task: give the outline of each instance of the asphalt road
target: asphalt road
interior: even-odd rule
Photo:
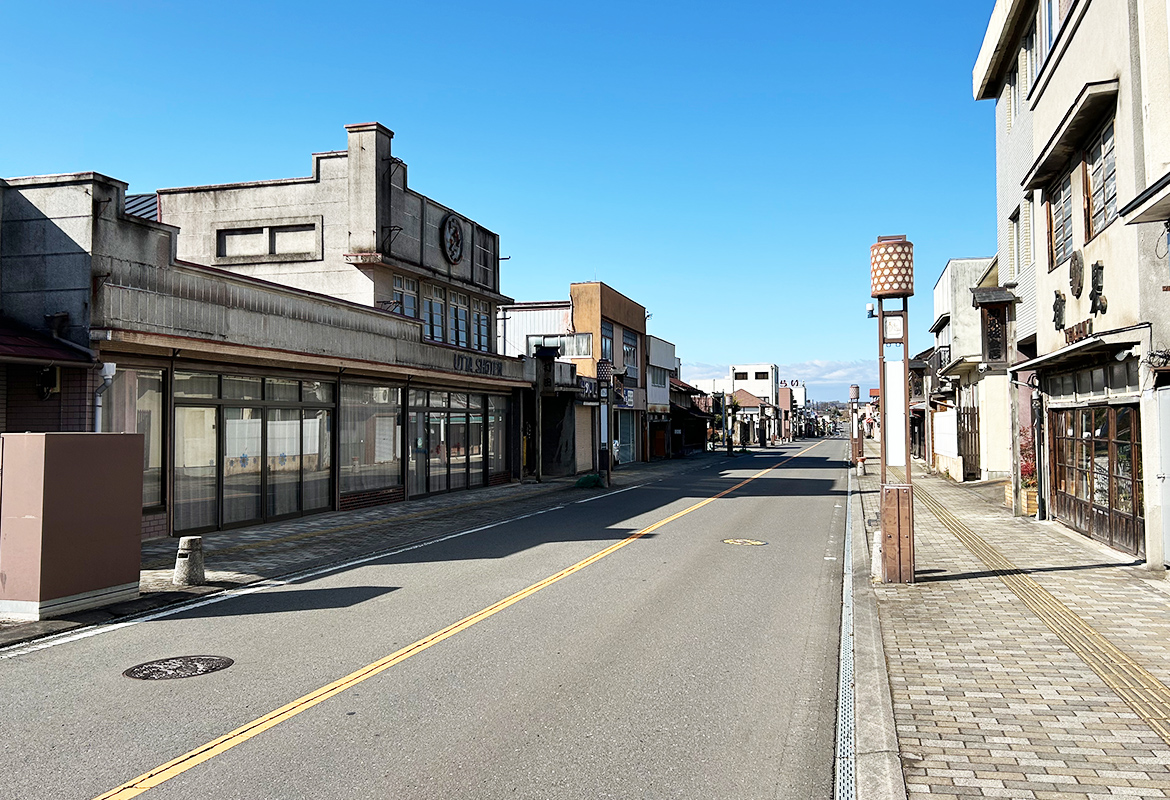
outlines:
[[[153,798],[831,798],[846,485],[846,442],[831,439],[765,450],[615,494],[601,496],[301,582],[276,587],[0,661],[0,796],[18,798],[95,798],[153,771],[157,784],[140,795]],[[228,670],[181,680],[139,681],[122,677],[123,669],[154,659],[199,653],[235,659]],[[725,544],[730,537],[763,541],[764,545]],[[132,797],[138,790],[124,789],[110,797]]]

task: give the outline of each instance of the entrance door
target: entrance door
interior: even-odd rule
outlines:
[[[263,512],[261,486],[262,449],[261,430],[263,416],[260,408],[225,407],[224,411],[225,427],[225,465],[223,481],[224,525],[229,526],[260,520]]]
[[[299,513],[301,505],[301,410],[294,408],[269,408],[266,430],[267,472],[268,499],[267,516],[271,518]]]
[[[963,463],[964,480],[979,480],[981,476],[979,441],[979,421],[977,408],[961,408],[958,412],[958,431],[960,455]]]
[[[332,412],[325,409],[305,409],[303,413],[302,434],[303,508],[305,512],[329,509],[332,503],[333,487],[331,479],[332,451]]]
[[[448,448],[447,425],[448,413],[444,411],[434,412],[427,412],[428,440],[428,468],[429,492],[442,492],[448,489]]]
[[[174,482],[174,527],[176,532],[182,532],[215,529],[219,522],[219,510],[217,477],[218,451],[216,407],[180,407],[175,407]]]
[[[411,497],[425,495],[428,491],[427,479],[428,475],[428,435],[425,412],[415,411],[409,411],[408,426],[407,435],[410,442],[409,490]]]

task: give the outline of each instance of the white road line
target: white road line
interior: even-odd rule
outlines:
[[[511,518],[486,525],[371,554],[347,561],[267,580],[200,599],[119,621],[90,626],[46,637],[0,649],[0,660],[12,658],[98,635],[112,632],[144,622],[151,621],[276,587],[304,581],[391,556],[418,549],[565,508],[565,504]]]
[[[573,502],[576,504],[581,504],[608,497],[625,492],[644,487],[649,484],[642,484],[596,496]]]

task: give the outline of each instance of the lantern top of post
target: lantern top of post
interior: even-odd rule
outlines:
[[[853,401],[859,400],[860,396],[860,388],[858,384],[854,384],[850,386],[849,393],[849,399]]]
[[[879,236],[877,242],[871,246],[871,296],[875,298],[907,298],[914,295],[913,282],[913,245],[904,234],[895,236]]]

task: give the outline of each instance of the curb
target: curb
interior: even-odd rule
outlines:
[[[876,595],[871,575],[871,555],[858,482],[854,485],[851,522],[853,567],[854,680],[856,756],[856,797],[877,800],[906,800],[907,796],[896,730]]]

